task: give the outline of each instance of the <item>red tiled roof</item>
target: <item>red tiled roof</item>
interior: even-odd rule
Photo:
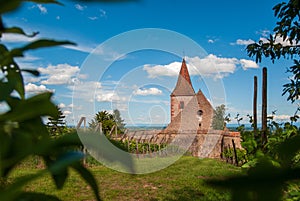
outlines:
[[[179,75],[176,86],[171,95],[179,96],[182,95],[195,95],[195,92],[192,85],[190,77],[185,60],[183,59]]]

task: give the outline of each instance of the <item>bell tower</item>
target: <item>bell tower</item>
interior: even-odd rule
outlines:
[[[193,88],[188,70],[185,60],[183,58],[176,86],[170,96],[171,98],[171,121],[182,111],[189,102],[195,96],[195,92]]]

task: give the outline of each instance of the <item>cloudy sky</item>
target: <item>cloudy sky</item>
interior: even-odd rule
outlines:
[[[255,41],[264,40],[271,33],[276,21],[273,14],[272,7],[280,1],[268,0],[239,1],[235,0],[224,1],[180,0],[167,1],[151,0],[142,0],[126,3],[100,3],[86,4],[82,1],[62,1],[65,6],[26,3],[17,12],[6,14],[3,18],[6,26],[22,26],[27,33],[37,31],[41,32],[34,38],[28,38],[10,34],[3,35],[2,42],[11,48],[16,47],[39,38],[53,38],[59,40],[69,40],[75,42],[77,46],[66,46],[27,52],[25,58],[17,60],[22,68],[37,68],[41,73],[40,77],[25,76],[27,95],[49,91],[54,92],[54,102],[60,106],[67,117],[68,125],[74,125],[81,116],[92,117],[97,111],[119,109],[127,124],[167,124],[170,120],[170,94],[175,86],[182,59],[186,59],[195,91],[201,89],[214,106],[225,104],[232,118],[232,123],[236,123],[234,117],[239,113],[247,123],[246,115],[252,113],[253,76],[258,76],[259,88],[259,108],[261,98],[260,94],[262,67],[266,66],[268,70],[268,112],[276,111],[277,120],[283,120],[294,113],[296,106],[287,102],[285,97],[281,97],[282,85],[289,81],[285,70],[292,62],[288,60],[283,60],[272,63],[265,58],[259,65],[246,55],[245,46]]]

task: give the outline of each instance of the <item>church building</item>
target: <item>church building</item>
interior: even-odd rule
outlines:
[[[212,120],[214,112],[214,110],[212,106],[200,89],[195,93],[190,77],[189,73],[185,59],[183,58],[176,86],[170,96],[171,102],[170,104],[171,108],[171,121],[167,129],[168,130],[182,130],[185,126],[187,129],[191,127],[187,124],[193,119],[197,119],[197,130],[207,130],[211,129]],[[188,113],[189,114],[188,118],[182,118],[182,114],[184,110],[189,110]],[[195,126],[192,127],[195,128]]]
[[[181,67],[176,85],[170,96],[171,121],[168,126],[157,135],[161,139],[168,143],[174,140],[177,135],[184,139],[185,137],[192,136],[194,137],[193,141],[187,150],[193,155],[202,158],[222,158],[222,154],[224,149],[232,147],[234,141],[236,148],[241,148],[240,139],[240,132],[229,131],[228,129],[222,130],[214,130],[212,127],[212,122],[214,113],[214,109],[211,104],[200,89],[195,93],[190,77],[185,58],[182,61]],[[185,143],[183,139],[182,143]]]

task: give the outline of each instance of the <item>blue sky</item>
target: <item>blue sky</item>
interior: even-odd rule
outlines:
[[[51,5],[38,5],[30,3],[24,4],[18,12],[7,14],[3,17],[7,26],[17,25],[22,27],[28,32],[39,31],[40,33],[36,38],[53,38],[59,40],[70,40],[76,42],[77,46],[71,46],[59,47],[28,52],[25,58],[18,60],[22,68],[37,68],[43,76],[37,78],[26,76],[26,90],[29,95],[49,90],[55,93],[54,100],[62,109],[67,117],[68,124],[72,125],[83,115],[90,119],[97,111],[119,109],[127,124],[166,124],[170,121],[169,96],[175,85],[182,57],[186,58],[195,91],[202,90],[214,106],[224,103],[232,117],[238,113],[247,121],[246,115],[252,113],[253,75],[258,76],[259,88],[259,110],[261,97],[260,92],[262,67],[268,66],[268,112],[276,110],[276,118],[280,121],[284,120],[294,113],[296,106],[286,101],[286,97],[281,97],[282,85],[288,81],[288,76],[285,72],[291,61],[287,60],[276,61],[274,65],[266,58],[259,64],[255,64],[252,58],[247,57],[245,49],[247,44],[264,38],[271,33],[276,21],[273,14],[272,7],[280,1],[268,0],[239,1],[235,0],[228,1],[178,0],[169,1],[149,0],[141,0],[136,2],[122,3],[100,3],[86,4],[82,2],[62,1],[65,6]],[[2,42],[11,47],[19,46],[33,39],[18,36],[9,34],[3,37]],[[144,41],[139,41],[139,36],[135,35],[137,29],[137,34],[147,34],[152,38],[148,40],[145,35],[145,48],[130,52],[123,51],[128,47],[137,47]],[[154,36],[158,38],[161,44],[167,51],[159,49],[150,49],[160,44],[152,44]],[[188,45],[189,41],[196,44]],[[233,118],[231,123],[237,123]],[[193,45],[201,47],[195,49]]]

